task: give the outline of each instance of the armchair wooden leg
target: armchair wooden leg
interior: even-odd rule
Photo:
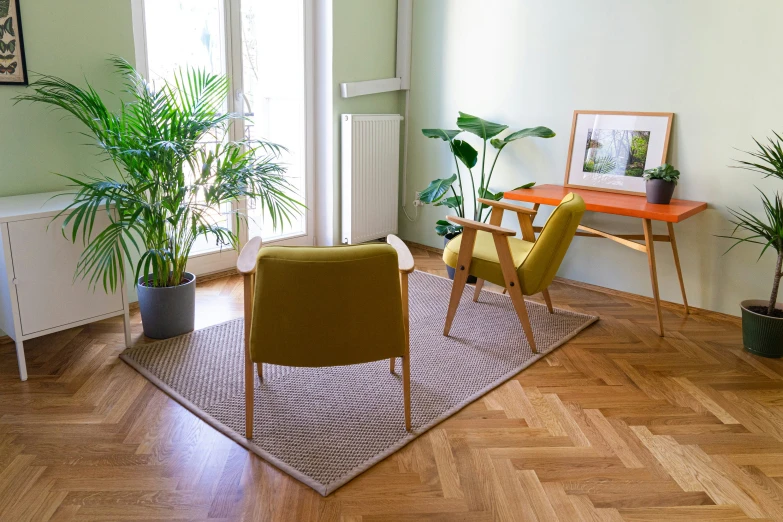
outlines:
[[[394,374],[395,372],[395,358],[390,358],[390,373]]]
[[[264,379],[263,374],[263,363],[257,363],[257,372],[259,379],[259,381],[263,382]]]
[[[462,234],[460,251],[458,257],[453,285],[444,330],[444,336],[448,336],[456,312],[469,275],[470,268],[476,236],[476,230],[471,228],[465,228]]]
[[[508,291],[518,317],[527,339],[534,354],[538,353],[526,308],[524,297],[516,269],[514,265],[507,238],[503,236],[493,234],[498,256]]]
[[[473,300],[474,302],[478,302],[480,295],[481,292],[485,281],[482,279],[478,279],[475,286],[475,290]]]
[[[411,423],[411,413],[410,380],[410,357],[408,356],[402,357],[403,385],[405,425],[406,430],[410,432],[412,430]]]
[[[553,306],[552,303],[550,295],[548,291],[548,289],[544,289],[542,292],[548,311],[550,314],[554,314]]]
[[[410,329],[409,306],[409,298],[408,273],[400,273],[401,291],[401,295],[404,329],[405,333],[404,344],[404,354],[402,358],[403,385],[405,426],[407,431],[411,432],[411,411],[410,388]],[[391,358],[391,365],[392,373],[394,370],[394,358]]]
[[[250,333],[252,317],[252,276],[245,274],[244,281],[244,353],[245,370],[244,374],[245,386],[246,431],[246,438],[252,440],[253,436],[254,412],[254,381],[253,362],[250,355]]]

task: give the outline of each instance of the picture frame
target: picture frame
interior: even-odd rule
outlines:
[[[575,110],[574,112],[564,186],[572,188],[579,188],[635,195],[645,195],[645,183],[642,176],[644,171],[666,163],[674,113]]]
[[[20,10],[20,0],[0,0],[0,85],[28,85],[28,77],[23,38],[22,24]]]

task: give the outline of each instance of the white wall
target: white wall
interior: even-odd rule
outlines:
[[[563,184],[573,109],[676,112],[668,158],[684,176],[674,197],[708,201],[710,210],[676,226],[689,301],[696,306],[737,315],[739,301],[748,298],[768,298],[774,269],[772,253],[755,262],[760,250],[745,245],[722,257],[730,242],[714,237],[729,232],[727,205],[758,211],[761,207],[754,185],[769,192],[783,188],[781,183],[727,167],[741,154],[733,149],[753,147],[751,136],[764,138],[773,128],[783,132],[783,68],[779,66],[780,42],[779,22],[783,19],[783,3],[779,0],[590,0],[420,0],[415,2],[410,134],[408,201],[432,179],[451,175],[454,166],[445,144],[424,138],[419,129],[429,127],[454,128],[458,110],[510,125],[514,129],[544,124],[559,133],[555,139],[518,141],[504,150],[491,189],[509,189],[528,181]],[[605,240],[577,237],[558,275],[643,295],[652,295],[645,256]],[[435,220],[446,214],[441,208],[425,207],[414,224],[401,218],[401,233],[406,239],[435,246],[443,245],[432,229]],[[662,298],[679,302],[680,297],[669,244],[656,244]],[[583,223],[609,231],[641,233],[641,222],[628,218],[587,215]]]

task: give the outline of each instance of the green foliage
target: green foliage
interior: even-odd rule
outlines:
[[[649,142],[649,135],[645,136],[647,137],[642,136],[636,135],[632,137],[630,151],[632,158],[646,158],[648,150]]]
[[[768,138],[768,145],[765,145],[754,139],[758,149],[757,151],[747,151],[746,153],[757,159],[757,161],[738,161],[738,165],[734,167],[761,173],[765,177],[776,177],[783,180],[783,146],[780,144],[783,139],[778,133],[773,131],[776,139]]]
[[[494,169],[501,152],[509,143],[526,137],[551,138],[556,135],[550,128],[538,126],[514,132],[502,138],[497,138],[508,126],[487,121],[472,115],[460,112],[456,123],[460,130],[426,129],[421,130],[424,136],[448,142],[453,156],[457,173],[451,178],[434,180],[420,195],[420,202],[454,209],[458,216],[466,217],[466,201],[460,164],[467,168],[473,205],[471,218],[477,221],[485,221],[489,217],[488,206],[477,201],[478,197],[497,201],[503,198],[503,192],[492,193],[489,188]],[[483,149],[480,175],[476,181],[473,170],[478,164],[478,151],[466,141],[455,139],[463,130],[479,137],[483,143]],[[455,235],[463,229],[444,220],[438,220],[435,229],[438,235]],[[490,169],[486,171],[487,149],[488,142],[497,150]],[[527,183],[523,188],[531,188],[536,183]],[[450,189],[453,196],[443,199]]]
[[[616,169],[616,161],[611,156],[605,155],[606,156],[601,156],[594,160],[586,160],[583,168],[584,172],[592,172],[602,174],[607,174]]]
[[[264,141],[224,141],[227,127],[236,118],[222,111],[229,89],[227,78],[197,70],[180,70],[172,82],[167,82],[157,90],[143,79],[128,62],[114,57],[112,64],[124,81],[124,100],[117,112],[112,112],[91,85],[81,88],[57,77],[42,76],[31,85],[27,93],[16,97],[17,102],[26,101],[45,104],[69,113],[84,125],[97,146],[118,169],[114,175],[62,176],[72,183],[74,201],[59,215],[66,215],[62,233],[75,242],[80,235],[85,248],[80,258],[75,276],[87,279],[93,287],[101,283],[106,291],[114,291],[125,279],[124,259],[130,259],[132,250],[142,255],[135,268],[135,281],[142,275],[151,287],[175,286],[181,284],[190,252],[197,238],[208,235],[222,246],[238,247],[236,233],[218,224],[213,208],[245,198],[252,198],[267,212],[275,229],[300,212],[303,206],[293,195],[293,188],[285,177],[286,168],[278,162],[284,147]],[[99,212],[106,213],[111,221],[106,229],[93,236],[95,218]],[[237,227],[247,217],[237,212],[232,212]]]
[[[783,276],[783,198],[779,192],[770,198],[759,189],[761,194],[764,216],[758,217],[744,209],[728,209],[732,217],[731,222],[735,227],[730,236],[718,236],[735,240],[727,252],[740,244],[747,243],[760,245],[762,247],[759,259],[766,252],[771,249],[777,253],[777,262],[773,282],[772,290],[766,314],[772,316],[776,304],[781,280]],[[739,165],[734,167],[760,173],[767,177],[776,177],[783,180],[783,151],[780,134],[774,133],[776,139],[769,138],[769,144],[765,145],[754,139],[758,147],[758,151],[746,152],[757,160],[755,161],[738,161]],[[743,235],[737,235],[741,230]]]
[[[436,233],[440,236],[446,236],[450,238],[456,236],[462,232],[462,227],[454,224],[449,221],[445,220],[438,220],[435,227]]]
[[[457,174],[445,179],[439,179],[432,181],[428,187],[423,191],[420,194],[419,198],[422,203],[429,204],[437,203],[448,191],[457,178]]]
[[[681,173],[671,165],[667,164],[664,164],[658,167],[644,171],[644,179],[647,180],[658,179],[676,184],[677,184]]]

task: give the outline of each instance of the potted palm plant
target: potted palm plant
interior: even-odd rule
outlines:
[[[114,292],[125,280],[125,260],[135,260],[135,278],[145,336],[164,339],[194,330],[195,276],[185,270],[196,239],[207,235],[220,246],[238,247],[237,229],[246,216],[233,210],[234,230],[220,224],[221,213],[214,210],[242,198],[253,198],[264,209],[275,227],[294,216],[302,207],[285,176],[286,169],[279,161],[283,147],[264,141],[231,141],[226,138],[228,126],[237,118],[222,109],[230,88],[226,77],[191,69],[180,70],[173,81],[157,86],[147,82],[125,59],[113,58],[111,63],[124,81],[124,95],[114,112],[89,84],[83,89],[58,77],[42,76],[31,84],[31,92],[18,96],[15,100],[42,103],[65,111],[84,124],[97,147],[117,169],[111,174],[64,176],[74,187],[73,200],[64,211],[63,234],[75,243],[80,236],[85,246],[74,276],[88,279],[93,287],[101,283],[105,291]],[[110,223],[103,231],[92,231],[97,214],[107,213]]]
[[[432,181],[428,187],[420,193],[419,200],[423,203],[450,208],[460,217],[467,217],[476,221],[485,222],[490,216],[489,206],[478,202],[480,198],[498,201],[503,198],[504,191],[492,192],[489,188],[498,159],[505,147],[512,142],[526,137],[552,138],[556,134],[550,129],[542,126],[524,129],[508,134],[502,139],[496,137],[508,129],[507,125],[490,122],[460,111],[456,124],[459,129],[423,129],[422,132],[427,138],[440,139],[448,144],[454,160],[456,173],[449,177]],[[444,245],[462,232],[462,228],[445,220],[437,220],[435,229],[436,233],[444,238]],[[476,135],[482,140],[481,169],[474,174],[473,169],[478,165],[478,152],[470,143],[456,138],[464,131]],[[490,167],[488,164],[487,145],[489,143],[496,151]],[[463,175],[460,164],[467,168],[467,180],[463,182]],[[529,183],[516,188],[531,188],[535,183]],[[447,266],[449,275],[453,280],[454,270]],[[469,193],[471,197],[469,201],[464,197]]]
[[[745,348],[750,352],[761,356],[777,358],[783,356],[783,305],[776,302],[783,273],[783,196],[778,191],[770,198],[759,189],[765,216],[759,217],[743,209],[729,209],[735,228],[731,236],[721,236],[736,240],[729,250],[742,243],[761,244],[762,250],[759,258],[769,251],[777,253],[777,260],[773,276],[771,294],[768,300],[746,300],[741,303],[742,317],[743,341]],[[781,136],[775,133],[775,139],[770,138],[767,145],[755,140],[758,150],[746,152],[755,159],[748,161],[739,161],[736,167],[783,180],[783,149]],[[738,235],[741,230],[744,234]]]

